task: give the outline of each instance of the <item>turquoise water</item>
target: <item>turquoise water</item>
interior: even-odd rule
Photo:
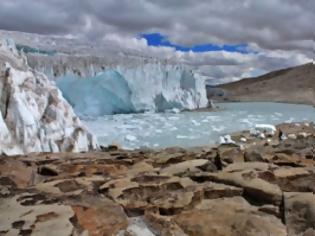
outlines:
[[[233,132],[252,128],[257,124],[277,124],[285,122],[307,122],[311,121],[315,122],[315,110],[312,106],[277,103],[258,103],[222,103],[218,104],[221,109],[215,112],[183,112],[178,114],[168,113],[123,114],[119,115],[108,115],[92,120],[84,121],[87,126],[97,137],[100,144],[105,145],[117,143],[126,148],[132,149],[146,146],[153,148],[161,148],[173,146],[189,147],[198,146],[202,146],[217,143],[220,136]]]

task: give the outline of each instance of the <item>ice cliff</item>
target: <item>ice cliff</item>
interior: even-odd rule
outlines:
[[[107,72],[100,73],[96,76],[83,79],[78,78],[73,75],[68,75],[58,79],[57,82],[58,87],[62,90],[64,96],[74,108],[76,113],[82,116],[94,117],[106,114],[124,113],[135,112],[135,108],[131,102],[131,91],[125,79],[117,72],[112,70],[105,71]]]
[[[132,48],[128,49],[117,48],[102,42],[90,42],[82,39],[49,36],[17,32],[0,31],[0,37],[11,38],[17,43],[18,50],[25,52],[30,67],[45,74],[51,79],[56,81],[64,96],[73,106],[77,114],[91,116],[118,113],[123,113],[147,111],[162,111],[173,108],[184,109],[195,109],[207,106],[206,90],[204,80],[191,66],[180,64],[176,57],[162,58],[156,58]]]
[[[127,58],[113,59],[110,61],[105,58],[94,58],[90,56],[85,56],[77,57],[65,55],[40,55],[28,54],[32,67],[44,73],[54,79],[66,98],[72,105],[76,113],[80,115],[97,116],[108,114],[150,111],[163,111],[174,108],[183,109],[193,109],[207,107],[207,102],[204,80],[186,66],[157,59],[137,58]]]
[[[25,57],[20,55],[16,50],[14,44],[7,40],[1,40],[0,43],[0,142],[0,152],[9,155],[36,152],[48,152],[71,151],[76,152],[87,151],[96,147],[96,142],[94,136],[87,131],[78,118],[71,107],[62,96],[60,91],[45,75],[30,68],[27,64]]]
[[[0,37],[12,38],[17,44],[18,50],[25,52],[30,67],[45,74],[51,79],[56,81],[57,85],[62,91],[64,96],[71,104],[78,115],[96,116],[98,115],[147,111],[162,111],[173,108],[184,109],[195,109],[207,106],[206,90],[203,78],[193,70],[191,66],[180,64],[176,58],[155,58],[134,49],[121,49],[105,43],[89,42],[84,40],[61,37],[48,36],[18,32],[0,31]]]

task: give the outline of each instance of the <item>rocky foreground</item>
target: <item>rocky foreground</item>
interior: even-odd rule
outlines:
[[[315,124],[304,124],[285,124],[278,126],[277,133],[271,137],[254,136],[247,131],[235,134],[231,137],[237,144],[226,144],[211,148],[198,148],[186,150],[179,148],[173,148],[157,151],[150,150],[126,151],[111,147],[102,152],[51,154],[31,154],[26,156],[4,157],[0,158],[0,235],[117,235],[121,236],[140,235],[193,235],[197,236],[240,235],[270,236],[295,235],[311,236],[315,234]],[[278,137],[279,128],[284,133],[283,140]]]

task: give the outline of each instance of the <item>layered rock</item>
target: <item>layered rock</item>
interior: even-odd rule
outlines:
[[[9,235],[87,235],[152,236],[156,235],[231,236],[243,235],[248,236],[281,236],[314,235],[315,168],[315,156],[314,141],[315,129],[314,124],[285,124],[277,127],[276,133],[281,129],[283,133],[295,133],[299,138],[282,140],[275,135],[269,141],[251,136],[249,131],[230,135],[237,145],[243,135],[247,140],[243,149],[234,144],[225,144],[211,148],[196,148],[187,150],[180,148],[170,148],[158,151],[148,150],[129,151],[121,150],[112,146],[102,152],[71,154],[39,154],[35,155],[3,158],[0,163],[0,211],[0,234]],[[259,158],[244,158],[252,153],[254,149],[261,154]],[[300,136],[303,132],[309,135]]]
[[[0,107],[1,111],[0,116],[0,127],[1,131],[0,138],[0,152],[8,155],[35,152],[49,152],[72,151],[77,152],[90,150],[96,148],[96,142],[94,137],[86,129],[81,123],[79,119],[74,113],[70,105],[66,102],[58,88],[44,75],[32,69],[28,66],[25,58],[17,53],[14,43],[7,41],[0,41]]]

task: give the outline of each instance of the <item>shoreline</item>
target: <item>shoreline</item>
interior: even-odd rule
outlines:
[[[189,147],[211,145],[218,142],[221,136],[244,129],[251,129],[257,124],[271,124],[275,125],[284,122],[296,122],[306,120],[315,121],[314,112],[313,108],[308,106],[299,106],[290,104],[276,103],[220,103],[216,105],[221,108],[215,109],[208,108],[191,111],[184,111],[181,113],[167,113],[153,114],[149,116],[135,116],[133,119],[121,117],[106,127],[105,120],[89,124],[94,130],[101,138],[103,133],[94,127],[104,126],[102,130],[107,134],[107,127],[115,126],[119,127],[120,124],[126,124],[130,121],[139,130],[127,130],[119,129],[114,132],[109,132],[116,136],[113,140],[109,134],[101,143],[103,145],[109,145],[113,143],[119,144],[130,149],[145,147],[146,146],[154,149],[174,146]],[[146,127],[151,129],[143,130],[153,136],[144,136],[138,131]],[[124,138],[130,135],[138,139],[136,141],[129,141]],[[164,127],[167,121],[167,127],[174,127],[175,132]],[[160,114],[163,118],[163,121],[159,118]],[[161,135],[166,138],[161,139]],[[172,118],[168,119],[169,115]],[[157,128],[157,133],[154,132]]]
[[[274,103],[285,104],[300,105],[311,106],[315,108],[315,102],[313,103],[302,102],[290,101],[272,101],[268,100],[264,101],[265,100],[253,101],[254,100],[249,101],[231,100],[214,100],[215,104],[226,103]]]
[[[219,104],[230,103],[272,103],[280,104],[299,105],[310,106],[314,108],[315,108],[315,101],[314,104],[310,103],[302,103],[287,101],[288,102],[282,101],[262,101],[264,100],[256,101],[246,101],[228,100],[213,100],[215,106],[216,105],[218,104],[219,105],[214,108],[208,107],[204,108],[200,108],[189,110],[184,110],[181,112],[215,112],[225,110],[225,109],[220,107]]]

